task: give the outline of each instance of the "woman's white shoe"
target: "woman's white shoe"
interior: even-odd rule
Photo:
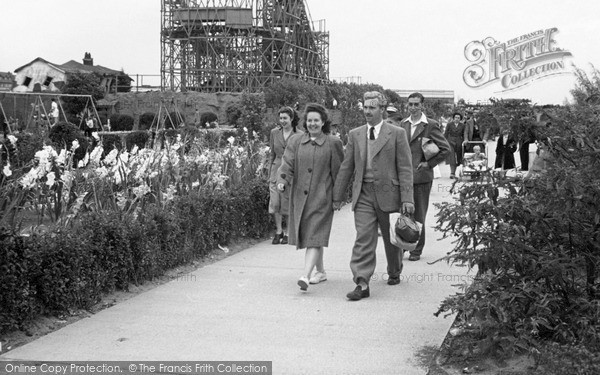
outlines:
[[[309,279],[310,284],[317,284],[321,282],[323,282],[327,280],[327,276],[325,272],[317,272]]]

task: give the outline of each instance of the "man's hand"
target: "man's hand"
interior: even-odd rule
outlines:
[[[403,203],[402,204],[402,213],[410,215],[414,214],[415,209],[414,208],[414,204],[409,202],[405,202]]]
[[[420,162],[416,169],[418,170],[425,169],[429,168],[429,166],[427,162]]]
[[[340,210],[342,206],[342,202],[335,202],[334,200],[333,205],[333,209],[336,210]]]

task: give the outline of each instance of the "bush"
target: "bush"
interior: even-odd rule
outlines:
[[[84,158],[89,148],[89,141],[82,131],[72,124],[64,122],[60,122],[51,128],[48,136],[58,150],[65,148],[71,149],[73,141],[77,140],[79,143],[79,147],[74,154],[74,162],[76,163]]]
[[[156,116],[154,113],[146,112],[141,115],[139,119],[139,124],[138,129],[141,130],[149,130],[152,125],[154,121]]]
[[[578,346],[592,352],[600,352],[600,290],[598,286],[600,257],[600,176],[597,172],[600,168],[600,125],[595,108],[578,107],[571,109],[555,110],[553,124],[537,129],[536,137],[551,157],[547,170],[535,178],[524,181],[491,180],[487,182],[463,186],[459,192],[460,201],[441,204],[437,228],[447,236],[456,237],[456,246],[449,254],[449,261],[478,267],[479,275],[469,289],[446,299],[438,312],[458,311],[460,319],[473,325],[477,333],[475,339],[486,351],[510,354],[538,348],[545,341]]]
[[[0,333],[10,330],[21,328],[22,324],[35,316],[39,312],[39,308],[36,303],[36,294],[30,283],[31,278],[30,269],[32,268],[31,259],[28,253],[28,249],[25,245],[22,237],[16,232],[12,232],[0,227],[0,261]]]
[[[201,114],[200,119],[200,126],[204,128],[212,128],[217,127],[213,124],[218,124],[218,117],[215,113],[209,112],[205,112]]]
[[[101,137],[104,155],[108,154],[111,151],[116,148],[117,150],[121,150],[124,148],[123,147],[120,135],[110,134],[103,134]]]
[[[137,131],[127,134],[125,137],[125,142],[128,152],[135,146],[141,149],[145,147],[151,135],[146,131]]]
[[[21,133],[23,132],[14,134],[17,138],[17,160],[11,160],[11,162],[15,163],[17,167],[22,167],[33,160],[37,151],[41,150],[44,144],[44,138],[41,134],[37,133],[33,134],[29,133]]]
[[[168,116],[165,116],[164,123],[164,128],[167,129],[176,129],[182,124],[183,120],[182,116],[177,112],[170,112]]]
[[[129,131],[133,130],[134,124],[134,119],[132,116],[123,114],[123,115],[118,114],[114,114],[110,116],[111,127],[111,131]]]
[[[240,118],[238,120],[237,126],[247,128],[250,136],[252,136],[253,132],[256,132],[260,139],[265,139],[268,137],[270,129],[263,125],[266,111],[264,96],[261,94],[253,94],[245,92],[242,94],[241,105],[242,109]]]
[[[177,197],[171,206],[164,207],[148,203],[137,217],[119,212],[99,211],[83,213],[73,223],[25,238],[0,228],[0,334],[20,327],[41,312],[60,313],[89,307],[98,302],[103,294],[115,290],[127,290],[129,283],[138,283],[164,274],[167,270],[207,255],[219,245],[225,245],[237,237],[263,237],[270,231],[271,225],[268,210],[268,184],[257,178],[229,191],[200,191],[196,194]]]
[[[227,121],[229,125],[235,125],[240,117],[242,113],[242,109],[240,104],[238,103],[232,103],[227,106],[226,111]]]

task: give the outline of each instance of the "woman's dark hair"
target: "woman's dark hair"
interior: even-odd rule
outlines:
[[[462,121],[463,119],[463,115],[459,112],[455,112],[452,114],[452,118],[453,120],[456,115],[460,116],[460,120]]]
[[[310,112],[314,112],[319,113],[320,117],[323,122],[322,132],[325,134],[330,134],[331,122],[329,118],[327,109],[323,106],[319,104],[315,103],[310,103],[305,106],[304,112],[304,118],[303,116],[305,131],[308,132],[307,125],[306,127],[307,115]]]
[[[288,106],[284,106],[279,109],[278,114],[278,115],[283,114],[281,113],[286,114],[290,117],[291,121],[291,125],[293,129],[294,132],[296,132],[296,129],[299,122],[299,116],[297,112],[292,108]]]

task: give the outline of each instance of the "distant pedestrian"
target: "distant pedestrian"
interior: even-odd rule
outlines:
[[[497,141],[495,167],[504,170],[515,168],[515,163],[514,154],[517,150],[517,142],[510,133],[509,129],[505,128],[501,130],[501,134]]]
[[[284,191],[289,188],[290,192],[289,224],[288,228],[290,244],[296,245],[297,249],[306,248],[304,272],[297,282],[301,290],[306,291],[309,283],[314,284],[327,280],[323,259],[324,247],[328,247],[333,218],[333,192],[334,184],[343,156],[343,147],[340,139],[330,134],[330,122],[327,110],[321,104],[307,104],[304,113],[305,133],[291,136],[286,146],[281,166],[278,172],[278,191]],[[311,275],[315,267],[316,273]]]
[[[463,141],[467,141],[464,138],[465,126],[462,121],[463,117],[460,112],[454,112],[452,122],[447,123],[445,130],[444,135],[450,147],[450,151],[447,160],[450,167],[450,178],[454,180],[457,165],[461,165],[463,154]]]
[[[285,106],[279,109],[278,113],[279,117],[279,126],[271,130],[269,143],[270,149],[270,164],[269,183],[270,197],[268,211],[274,217],[276,228],[276,233],[271,244],[288,244],[288,237],[283,228],[283,218],[288,216],[289,196],[289,191],[280,192],[277,188],[278,170],[282,163],[282,159],[287,144],[290,137],[295,134],[299,119],[297,113],[293,108]]]
[[[51,126],[55,125],[58,122],[59,114],[58,104],[56,103],[55,99],[51,99],[51,105],[50,116],[52,120],[51,121]]]

